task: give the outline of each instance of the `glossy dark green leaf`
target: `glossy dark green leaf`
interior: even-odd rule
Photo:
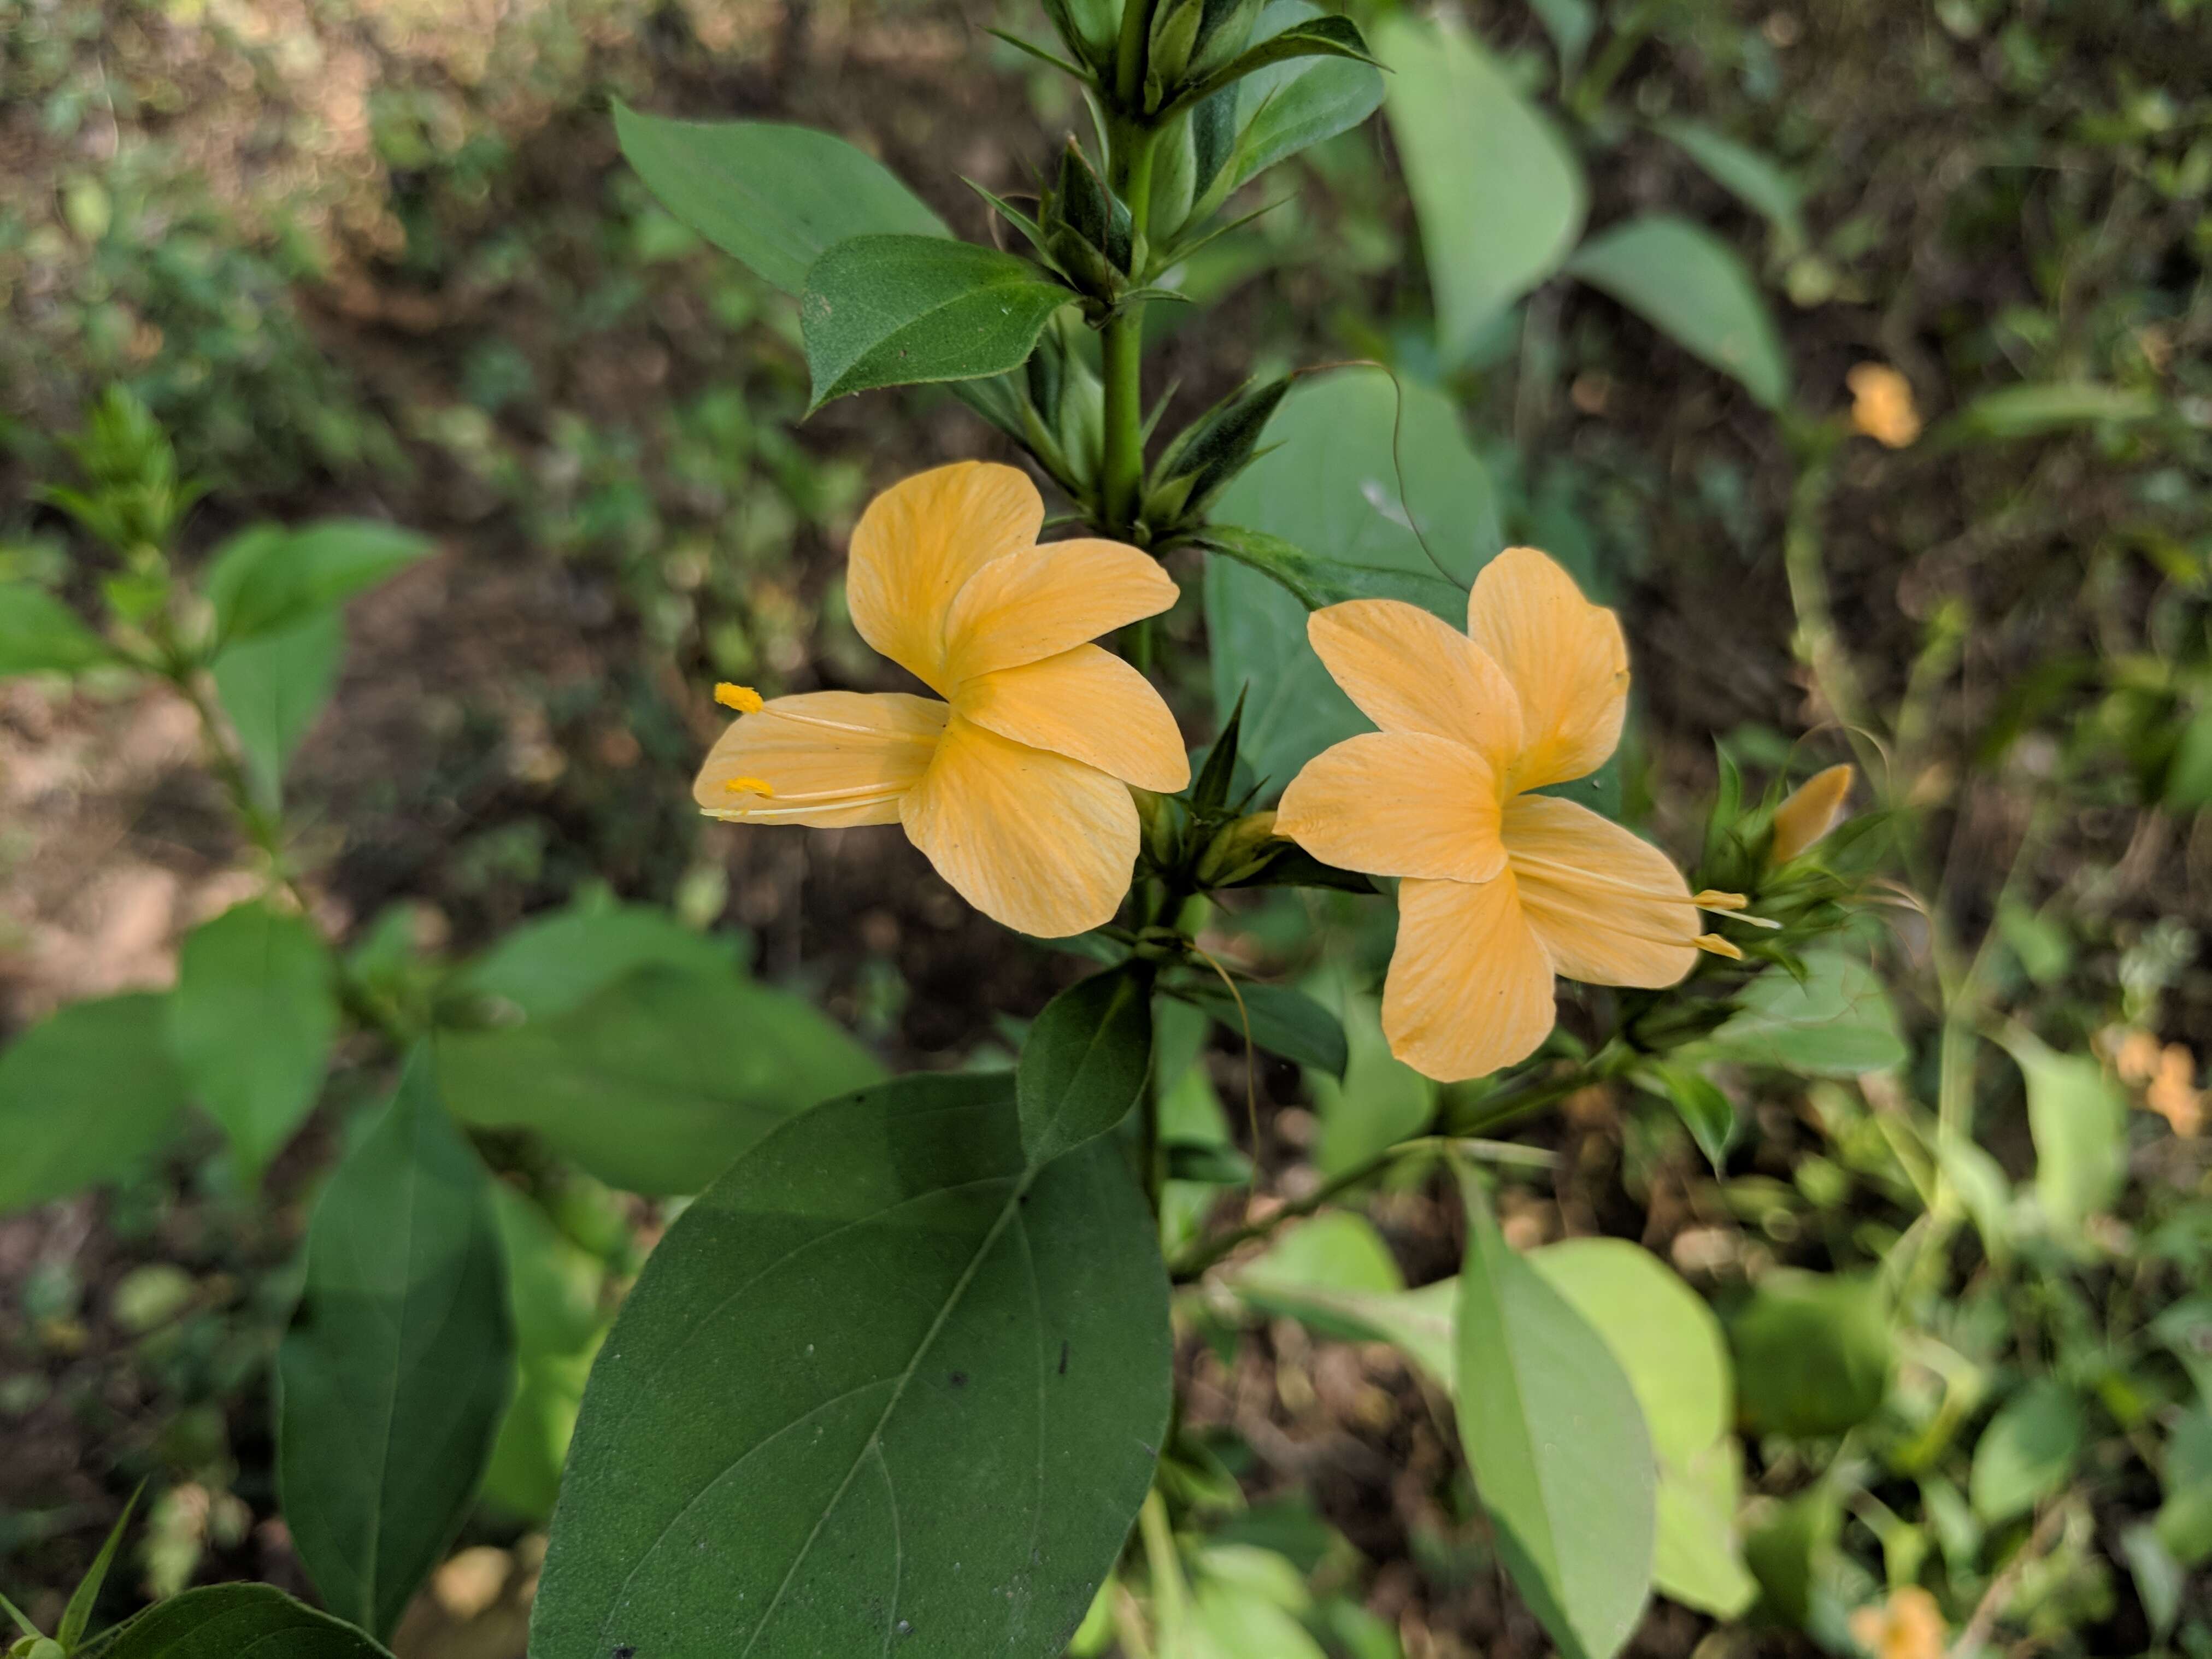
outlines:
[[[1032,1162],[1041,1164],[1116,1127],[1139,1099],[1151,1061],[1152,1047],[1152,975],[1147,965],[1133,963],[1088,978],[1055,995],[1031,1025],[1018,1059],[1017,1088],[1022,1139]]]
[[[1791,377],[1786,353],[1765,301],[1738,254],[1709,230],[1674,216],[1653,213],[1614,227],[1583,245],[1566,267],[1571,274],[1606,292],[1698,357],[1741,381],[1763,406],[1777,410],[1788,400]]]
[[[52,1200],[127,1174],[170,1139],[187,1097],[186,1085],[170,1055],[167,996],[134,994],[70,1004],[13,1040],[0,1055],[0,1213]]]
[[[1894,1352],[1889,1317],[1878,1282],[1869,1275],[1832,1276],[1789,1270],[1771,1273],[1729,1325],[1741,1415],[1747,1432],[1814,1437],[1838,1434],[1874,1415],[1887,1394]]]
[[[172,1049],[197,1101],[225,1127],[240,1167],[254,1180],[311,1110],[320,1090],[340,1017],[331,957],[319,934],[304,920],[258,900],[237,906],[187,935],[179,955],[178,985],[171,998]]]
[[[1968,1491],[1975,1511],[1986,1523],[1998,1524],[2024,1514],[2064,1486],[2083,1449],[2088,1430],[2081,1406],[2071,1389],[2047,1376],[2033,1380],[2003,1404],[1975,1442]]]
[[[802,997],[745,981],[729,969],[702,973],[649,964],[555,1016],[488,1032],[441,1031],[436,1037],[441,1085],[448,1108],[465,1123],[532,1129],[599,1180],[653,1194],[696,1192],[769,1129],[817,1101],[879,1079],[883,1069],[858,1043]]]
[[[1002,1074],[916,1076],[814,1108],[760,1143],[684,1212],[654,1252],[604,1346],[583,1405],[532,1620],[534,1659],[729,1659],[729,1656],[895,1654],[903,1659],[1055,1659],[1084,1614],[1146,1492],[1169,1411],[1170,1348],[1166,1284],[1149,1213],[1117,1144],[1105,1138],[1039,1169],[1023,1152],[1013,1079]]]
[[[811,408],[843,395],[877,387],[967,380],[1006,373],[1024,362],[1051,313],[1075,296],[1029,263],[991,248],[922,235],[865,235],[839,242],[810,269],[801,305],[801,323],[812,383]]]
[[[69,673],[114,659],[114,653],[70,609],[43,589],[21,582],[0,584],[0,678],[40,672]]]
[[[328,1607],[374,1633],[387,1633],[452,1540],[476,1492],[514,1384],[514,1338],[489,1176],[442,1109],[429,1054],[419,1048],[409,1061],[394,1103],[327,1183],[309,1225],[303,1299],[277,1359],[277,1474],[283,1514],[295,1547]]]
[[[1448,361],[1460,357],[1500,312],[1560,268],[1573,248],[1586,212],[1587,191],[1580,163],[1544,113],[1528,99],[1486,47],[1455,23],[1394,16],[1376,35],[1377,52],[1391,73],[1386,77],[1385,104],[1417,211],[1437,315],[1438,343]]]
[[[254,526],[232,538],[215,556],[203,585],[216,612],[217,638],[225,651],[240,641],[261,639],[295,629],[426,556],[433,547],[424,537],[394,526],[368,520],[329,520],[293,529],[272,526]]]
[[[1649,1596],[1656,1532],[1656,1471],[1652,1445],[1634,1389],[1603,1339],[1545,1277],[1506,1245],[1482,1196],[1470,1190],[1468,1250],[1461,1279],[1456,1339],[1459,1427],[1480,1494],[1497,1528],[1500,1554],[1524,1601],[1567,1659],[1607,1659],[1627,1641]]]
[[[672,214],[775,287],[795,296],[804,292],[808,270],[827,248],[851,237],[877,233],[949,237],[944,222],[883,165],[842,138],[810,128],[775,123],[678,121],[639,112],[617,100],[613,118],[624,155]]]
[[[1240,1043],[1248,1036],[1257,1047],[1297,1064],[1311,1067],[1340,1081],[1344,1077],[1349,1059],[1344,1027],[1334,1013],[1313,999],[1291,988],[1239,981],[1235,996],[1218,980],[1193,979],[1176,984],[1173,994],[1206,1012]]]
[[[190,1590],[143,1611],[100,1646],[100,1659],[391,1659],[387,1650],[349,1624],[307,1607],[270,1585],[254,1583],[223,1583]]]
[[[214,662],[212,672],[217,695],[238,736],[252,786],[263,805],[273,806],[281,802],[283,775],[293,755],[330,700],[343,665],[345,641],[343,615],[328,610],[294,627],[230,646]]]
[[[1372,582],[1371,592],[1424,604],[1463,626],[1466,605],[1423,550],[1414,524],[1457,582],[1468,582],[1504,544],[1490,476],[1465,440],[1456,407],[1437,391],[1408,381],[1401,394],[1389,374],[1376,368],[1349,368],[1302,379],[1267,426],[1263,453],[1224,492],[1213,517],[1359,572],[1323,571],[1344,587],[1311,581],[1306,595],[1324,604]],[[1278,792],[1307,760],[1331,744],[1371,728],[1325,671],[1305,637],[1309,604],[1278,578],[1293,567],[1277,548],[1277,572],[1263,573],[1227,556],[1207,559],[1206,605],[1216,708],[1224,715],[1249,686],[1240,747],[1253,774]]]

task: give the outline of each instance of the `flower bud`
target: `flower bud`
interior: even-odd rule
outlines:
[[[1130,785],[1130,792],[1138,810],[1142,848],[1146,857],[1155,865],[1164,869],[1171,869],[1176,862],[1179,838],[1176,810],[1170,798]]]
[[[1113,196],[1078,143],[1071,138],[1064,153],[1056,185],[1044,191],[1038,215],[1046,251],[1072,282],[1091,299],[1110,305],[1127,289],[1127,277],[1133,262],[1133,228],[1128,209]]]
[[[1157,529],[1165,530],[1200,517],[1254,457],[1267,422],[1290,387],[1289,376],[1255,386],[1247,384],[1204,413],[1172,441],[1154,469],[1145,501],[1145,518]]]
[[[1851,765],[1841,764],[1823,770],[1791,793],[1775,811],[1767,858],[1770,868],[1792,861],[1827,834],[1839,820],[1855,776]]]
[[[1285,844],[1275,836],[1276,812],[1268,811],[1238,817],[1219,829],[1200,858],[1194,872],[1200,885],[1209,887],[1232,884],[1258,872]]]

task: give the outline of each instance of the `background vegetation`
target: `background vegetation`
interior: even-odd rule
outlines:
[[[1465,428],[1508,534],[1560,553],[1626,615],[1638,679],[1627,809],[1657,841],[1693,854],[1725,749],[1754,776],[1851,757],[1893,834],[1893,894],[1823,1030],[1895,1031],[1910,1059],[1872,1073],[1790,1044],[1726,1056],[1716,1073],[1742,1132],[1717,1170],[1663,1105],[1609,1085],[1524,1129],[1498,1203],[1512,1244],[1609,1233],[1658,1250],[1729,1321],[1746,1443],[1751,1614],[1729,1621],[1658,1605],[1635,1654],[2212,1651],[2212,1164],[2198,1089],[2212,999],[2198,945],[2212,900],[2212,15],[2190,0],[1944,0],[1836,7],[1506,0],[1468,20],[1587,173],[1590,235],[1654,210],[1711,228],[1753,271],[1779,331],[1773,367],[1719,371],[1589,282],[1559,277],[1469,338],[1425,271],[1449,210],[1378,120],[1300,157],[1295,199],[1208,248],[1187,282],[1224,307],[1197,331],[1155,309],[1187,419],[1263,359],[1382,358]],[[0,577],[91,599],[93,541],[40,492],[80,476],[66,442],[111,384],[143,398],[206,492],[185,524],[193,555],[254,520],[349,514],[422,530],[439,550],[349,610],[343,675],[287,782],[312,913],[344,947],[353,993],[404,1000],[526,918],[611,892],[741,945],[757,979],[804,994],[899,1069],[987,1061],[1077,969],[972,915],[896,836],[732,833],[699,823],[686,796],[720,677],[781,690],[879,683],[841,609],[842,538],[870,489],[937,460],[1009,452],[950,397],[840,402],[810,419],[794,308],[667,216],[617,155],[607,105],[811,122],[876,150],[965,236],[991,234],[951,172],[1016,193],[1081,117],[1058,82],[983,27],[1042,32],[1027,10],[692,2],[0,3]],[[265,1376],[295,1297],[307,1208],[359,1106],[390,1091],[388,1052],[353,1037],[317,1115],[256,1184],[206,1125],[115,1190],[0,1218],[0,1587],[47,1628],[134,1486],[148,1503],[106,1609],[231,1576],[306,1588],[276,1510]],[[1194,1597],[1221,1652],[1291,1653],[1273,1617],[1346,1654],[1539,1654],[1545,1638],[1503,1586],[1430,1377],[1314,1310],[1315,1277],[1381,1297],[1455,1270],[1466,1224],[1446,1179],[1404,1168],[1366,1205],[1386,1255],[1346,1234],[1289,1285],[1215,1280],[1184,1302],[1190,1416],[1175,1469]],[[136,678],[0,682],[0,1030],[87,997],[170,982],[183,935],[259,888],[186,706]],[[1342,1084],[1262,1060],[1260,1156],[1271,1191],[1293,1200],[1438,1103],[1364,1036],[1387,937],[1352,902],[1314,911],[1255,902],[1214,918],[1211,946],[1335,1001],[1355,1040]],[[509,1160],[566,1273],[521,1319],[547,1373],[575,1363],[668,1213],[574,1175],[540,1176],[520,1144]],[[517,1655],[544,1495],[519,1457],[399,1635],[401,1655]],[[1193,1135],[1243,1146],[1243,1052],[1200,1024],[1161,1063]],[[1195,563],[1157,663],[1195,739],[1212,727]],[[1789,1296],[1791,1267],[1880,1285],[1898,1320]],[[1987,1152],[1945,1161],[1940,1126],[1965,1120]],[[1790,1370],[1818,1342],[1834,1376]]]

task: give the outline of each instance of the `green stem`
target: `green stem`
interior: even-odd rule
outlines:
[[[1263,1219],[1200,1243],[1178,1255],[1170,1265],[1170,1277],[1176,1284],[1192,1281],[1245,1244],[1267,1237],[1286,1221],[1310,1215],[1342,1194],[1372,1179],[1404,1158],[1449,1151],[1502,1163],[1518,1163],[1549,1166],[1556,1161],[1552,1154],[1537,1148],[1449,1134],[1421,1137],[1398,1143],[1332,1179],[1304,1197],[1287,1202]],[[1522,1108],[1533,1110],[1534,1102]]]
[[[1117,44],[1115,88],[1115,100],[1123,111],[1137,110],[1142,88],[1146,42],[1151,27],[1152,7],[1150,0],[1125,0]]]
[[[1104,436],[1102,465],[1102,507],[1107,522],[1100,528],[1114,537],[1127,537],[1134,529],[1142,483],[1141,396],[1142,306],[1127,306],[1109,320],[1102,333]]]

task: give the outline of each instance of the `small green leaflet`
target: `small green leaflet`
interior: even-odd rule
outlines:
[[[1022,1139],[1032,1162],[1041,1164],[1118,1126],[1139,1098],[1151,1063],[1152,1048],[1152,975],[1146,965],[1132,963],[1087,978],[1056,995],[1034,1022],[1021,1051],[1016,1076]]]
[[[864,235],[839,242],[810,268],[801,303],[801,324],[813,386],[810,411],[840,396],[878,387],[975,379],[1006,373],[1024,362],[1051,313],[1075,296],[1026,261],[994,249],[925,235]]]

